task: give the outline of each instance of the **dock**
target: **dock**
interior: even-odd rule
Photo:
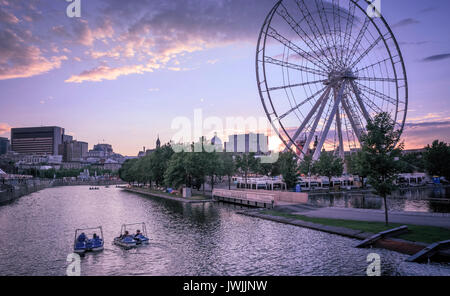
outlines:
[[[212,193],[213,200],[218,201],[261,208],[272,208],[277,205],[304,204],[308,202],[308,193],[301,193],[284,191],[264,190],[247,190],[243,189],[239,190],[217,189],[214,189]]]

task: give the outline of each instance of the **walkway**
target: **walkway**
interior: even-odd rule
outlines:
[[[351,208],[325,207],[317,207],[309,205],[291,205],[289,206],[282,206],[276,207],[276,210],[282,211],[287,213],[303,215],[308,217],[325,218],[349,220],[353,220],[379,222],[385,222],[384,210],[357,209]],[[442,227],[450,229],[450,213],[432,213],[410,212],[393,212],[389,212],[389,222],[404,224],[421,225]]]

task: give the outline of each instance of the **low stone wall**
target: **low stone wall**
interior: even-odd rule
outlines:
[[[86,181],[65,181],[57,179],[58,180],[25,179],[27,180],[14,180],[10,181],[10,184],[0,184],[0,205],[5,204],[21,197],[38,191],[44,189],[51,187],[62,186],[77,186],[81,185],[88,186],[100,186],[113,185],[126,184],[126,182],[119,181],[115,180],[108,180]]]
[[[28,180],[20,184],[10,185],[1,185],[0,190],[0,205],[10,202],[21,197],[46,188],[53,186],[52,181],[46,180]]]

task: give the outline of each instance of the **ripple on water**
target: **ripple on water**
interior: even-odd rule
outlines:
[[[82,186],[51,188],[32,194],[0,208],[0,232],[2,236],[0,243],[0,275],[64,275],[67,267],[66,257],[70,253],[76,228],[102,225],[105,237],[105,250],[97,254],[88,254],[82,258],[82,275],[355,275],[364,276],[367,267],[366,256],[373,251],[381,255],[382,275],[449,275],[450,266],[438,264],[417,264],[404,262],[407,256],[382,249],[354,249],[356,240],[313,230],[235,214],[235,206],[215,204],[184,204],[174,201],[154,199],[112,188],[94,191]],[[123,250],[111,243],[112,239],[119,234],[121,223],[146,222],[151,241],[150,245],[131,250]]]

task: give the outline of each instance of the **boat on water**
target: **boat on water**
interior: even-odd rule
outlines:
[[[90,187],[89,190],[100,190],[100,188],[98,187]]]
[[[146,226],[144,222],[141,223],[123,224],[121,228],[120,236],[114,238],[113,244],[117,245],[125,249],[129,249],[144,245],[149,245],[149,239],[147,233]],[[137,230],[134,234],[130,234],[128,230],[133,228]]]
[[[99,227],[79,229],[75,229],[74,249],[74,253],[81,254],[88,252],[98,252],[104,250],[104,243],[102,227],[100,225]]]

